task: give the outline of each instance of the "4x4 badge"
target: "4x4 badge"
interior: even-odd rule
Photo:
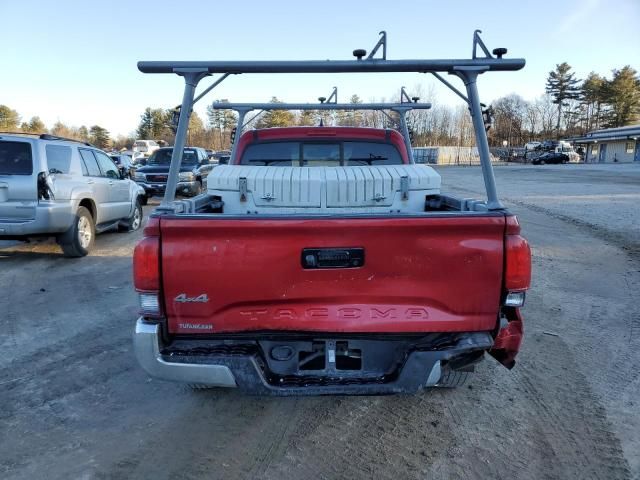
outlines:
[[[184,303],[207,303],[209,300],[207,294],[202,294],[196,297],[189,297],[184,293],[177,295],[174,300],[175,302]]]

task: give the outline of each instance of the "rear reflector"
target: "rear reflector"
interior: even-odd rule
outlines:
[[[160,288],[160,282],[159,259],[160,241],[159,237],[145,237],[139,242],[135,248],[133,258],[134,286],[137,291],[158,291]]]
[[[515,290],[516,291],[529,289],[531,277],[531,254],[528,242],[521,235],[511,235],[507,234],[505,238],[505,249],[506,253],[505,272],[505,289],[509,291]]]
[[[140,314],[147,316],[158,316],[161,314],[159,300],[157,293],[146,292],[148,293],[139,293]]]

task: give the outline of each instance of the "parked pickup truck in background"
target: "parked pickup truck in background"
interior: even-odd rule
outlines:
[[[511,369],[523,335],[520,310],[530,279],[530,250],[515,217],[506,210],[490,211],[480,203],[440,194],[440,175],[429,166],[411,164],[403,137],[395,130],[337,127],[297,127],[248,131],[241,136],[232,165],[219,165],[209,174],[207,194],[179,202],[183,212],[153,214],[134,253],[134,277],[142,311],[134,335],[136,355],[146,371],[157,377],[199,385],[237,387],[251,393],[290,394],[381,393],[412,392],[426,386],[456,386],[487,352]]]
[[[179,174],[179,181],[176,192],[185,196],[194,196],[202,193],[203,179],[214,166],[208,156],[205,149],[197,147],[186,147],[183,151],[182,162]],[[135,169],[134,179],[145,191],[147,197],[163,194],[166,187],[173,148],[165,147],[154,151],[143,166]]]

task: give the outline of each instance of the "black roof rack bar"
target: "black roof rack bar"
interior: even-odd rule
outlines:
[[[44,133],[42,134],[38,133],[24,132],[20,132],[0,131],[0,135],[23,135],[37,137],[42,140],[57,141],[67,141],[71,142],[78,143],[96,148],[93,144],[79,140],[62,137]]]
[[[36,133],[24,132],[4,131],[0,131],[0,135],[21,135],[36,136],[40,136],[41,134]]]
[[[88,142],[82,141],[80,140],[57,136],[49,134],[40,134],[39,137],[40,139],[54,141],[66,141],[83,144],[83,145],[90,146],[96,148],[94,145]]]

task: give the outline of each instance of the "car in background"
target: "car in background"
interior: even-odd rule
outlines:
[[[131,164],[129,169],[130,177],[133,179],[136,169],[142,166],[146,165],[147,159],[141,152],[126,151],[122,153],[129,155],[132,159]]]
[[[532,159],[531,163],[535,165],[554,164],[564,164],[570,162],[570,157],[566,153],[556,152],[547,152],[533,159]]]
[[[153,140],[136,140],[134,143],[132,148],[134,152],[138,152],[142,154],[147,157],[160,148],[159,144]]]
[[[28,240],[34,237],[55,237],[66,257],[79,257],[87,255],[93,246],[96,234],[118,228],[134,231],[140,228],[143,218],[142,206],[145,202],[144,190],[134,182],[122,176],[119,170],[108,155],[90,144],[46,134],[0,134],[0,240]]]
[[[535,141],[530,141],[532,142],[527,142],[524,146],[524,150],[527,151],[539,150],[541,148],[542,144],[541,142]]]
[[[562,140],[556,141],[558,140],[546,140],[541,143],[539,150],[549,151],[553,152],[554,151],[560,151],[564,152],[568,151],[572,151],[573,149],[570,143],[566,141]]]
[[[177,194],[185,196],[195,196],[201,194],[206,177],[215,165],[209,158],[205,149],[197,147],[184,147],[183,155],[179,173],[179,180],[176,190]],[[135,168],[134,179],[145,191],[147,197],[164,194],[166,186],[173,151],[173,147],[164,147],[155,151],[147,160],[145,166]]]
[[[215,163],[220,164],[228,164],[230,159],[231,153],[230,151],[226,150],[221,150],[223,151],[219,151],[215,152],[212,158]]]
[[[132,161],[132,162],[136,163],[135,162],[146,158],[144,154],[142,152],[138,152],[131,150],[127,150],[120,153],[125,154],[131,157]]]
[[[120,171],[122,175],[127,178],[130,178],[130,171],[132,163],[132,159],[129,155],[118,153],[114,153],[109,155]]]

